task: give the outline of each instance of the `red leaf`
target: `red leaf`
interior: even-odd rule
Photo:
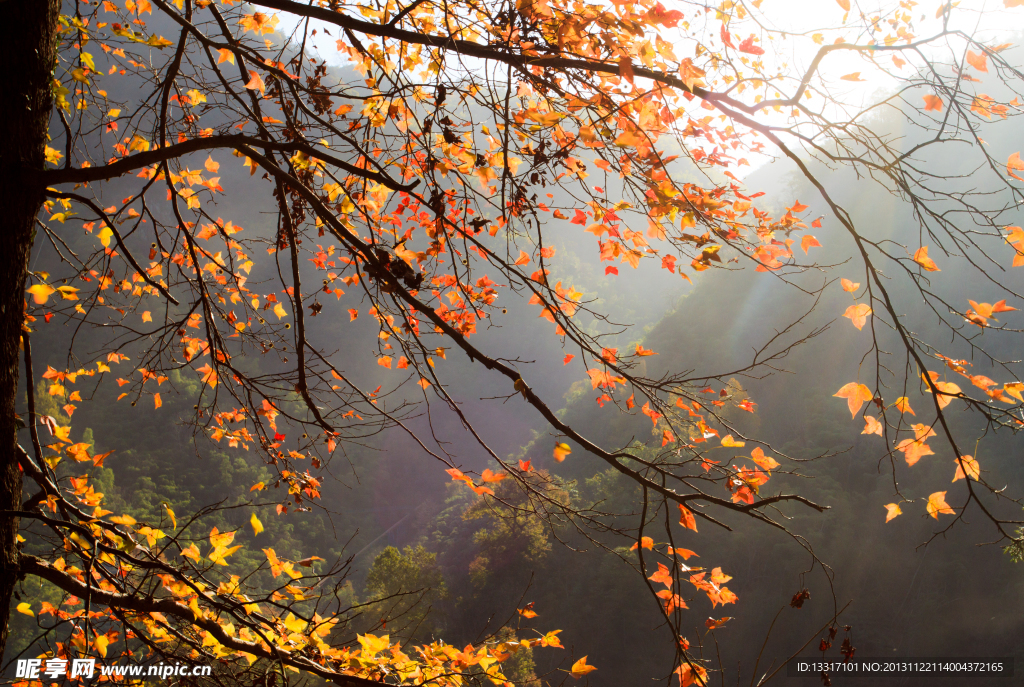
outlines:
[[[742,52],[759,56],[764,54],[765,50],[754,44],[755,37],[752,35],[741,42],[738,49]]]

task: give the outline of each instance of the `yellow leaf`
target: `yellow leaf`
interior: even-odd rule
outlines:
[[[124,515],[117,516],[110,518],[110,522],[117,524],[128,526],[135,525],[137,521],[133,517],[126,514]]]
[[[151,311],[144,311],[142,314],[142,320],[144,323],[147,322],[152,322],[152,318]]]
[[[110,240],[113,235],[113,232],[109,226],[106,226],[99,232],[98,237],[103,247],[107,248],[110,244]]]
[[[255,513],[251,514],[250,522],[254,531],[254,536],[258,535],[264,531],[264,527],[261,522],[257,517]]]
[[[280,320],[288,315],[287,311],[284,309],[281,303],[278,303],[274,306],[273,311]]]
[[[17,605],[17,612],[27,615],[31,617],[35,616],[34,612],[31,610],[31,606],[28,602],[23,602]]]
[[[100,655],[105,658],[107,655],[107,648],[110,642],[109,636],[105,635],[97,635],[95,638],[94,645]]]
[[[558,462],[562,462],[571,452],[571,447],[567,444],[565,442],[556,444],[553,454],[554,459]]]
[[[54,165],[59,164],[59,160],[64,155],[59,151],[55,149],[45,145],[45,152],[44,156],[47,161]]]
[[[227,564],[225,559],[241,548],[241,545],[237,545],[231,548],[219,547],[215,548],[209,555],[208,557],[210,561],[218,565],[226,566]]]
[[[745,445],[745,442],[739,441],[734,440],[732,434],[724,436],[721,441],[721,445],[724,447],[741,447]]]
[[[35,284],[26,291],[32,295],[35,304],[42,305],[46,303],[50,295],[56,292],[56,289],[46,284]]]
[[[363,649],[364,653],[369,656],[374,656],[378,653],[385,650],[389,647],[390,643],[389,635],[385,635],[379,638],[371,634],[357,635],[358,640]]]
[[[177,529],[176,521],[176,517],[173,511],[166,502],[163,502],[162,505],[171,521],[172,525],[172,529]]]

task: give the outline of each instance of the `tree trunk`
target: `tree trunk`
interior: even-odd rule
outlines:
[[[38,174],[44,167],[44,149],[53,100],[51,88],[55,61],[57,19],[60,7],[60,0],[0,0],[0,135],[0,205],[3,209],[3,221],[0,225],[0,511],[19,510],[22,496],[22,477],[18,462],[15,416],[19,373],[19,356],[27,262],[33,240],[35,220],[44,198],[43,189],[38,183]],[[19,575],[18,518],[0,516],[0,656],[6,648],[12,594]]]

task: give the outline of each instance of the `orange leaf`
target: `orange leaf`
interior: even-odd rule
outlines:
[[[883,430],[883,426],[874,416],[865,416],[866,425],[860,434],[875,434],[882,437]]]
[[[1024,170],[1024,163],[1020,156],[1020,152],[1018,151],[1009,156],[1007,163],[1007,173],[1012,177],[1024,182],[1024,178],[1014,173],[1015,170],[1020,171]]]
[[[647,579],[649,579],[654,582],[662,584],[669,588],[673,587],[673,579],[671,571],[667,566],[659,562],[658,565],[659,570]]]
[[[975,69],[980,72],[988,72],[987,65],[987,57],[984,53],[978,54],[968,50],[966,56],[967,62]]]
[[[654,545],[653,538],[645,536],[641,538],[641,546],[646,549],[652,550]],[[637,550],[638,546],[637,543],[634,543],[630,550]]]
[[[945,382],[937,380],[938,374],[934,372],[928,372],[935,387],[939,392],[937,400],[940,411],[952,402],[955,396],[961,393],[961,388],[953,383]],[[932,388],[926,385],[926,390],[930,393]]]
[[[909,413],[913,415],[917,415],[912,409],[910,405],[907,397],[899,397],[893,406],[897,409],[902,413]]]
[[[956,461],[957,466],[953,482],[966,478],[978,481],[980,474],[980,467],[978,461],[969,455],[965,455]]]
[[[844,11],[849,12],[850,10],[850,4],[849,0],[836,0],[837,2]]]
[[[927,511],[933,518],[938,519],[938,514],[955,514],[955,512],[945,501],[946,491],[932,493],[928,498],[927,507]]]
[[[769,456],[766,456],[760,447],[757,447],[752,450],[751,459],[759,466],[764,469],[769,471],[778,467],[779,463]]]
[[[246,89],[253,90],[259,90],[261,94],[265,93],[265,85],[263,80],[258,72],[254,70],[249,71],[250,78],[249,82],[245,86]]]
[[[452,468],[445,471],[451,476],[453,481],[464,481],[468,483],[472,484],[472,480],[467,476],[460,470],[456,468]]]
[[[866,323],[868,315],[872,314],[872,309],[867,304],[857,304],[848,307],[842,316],[849,318],[855,327],[860,331]]]
[[[715,629],[723,625],[728,621],[734,618],[730,617],[724,617],[717,620],[709,617],[705,622],[706,627],[711,630]]]
[[[500,472],[496,473],[491,471],[490,469],[485,469],[481,476],[482,481],[486,483],[492,483],[499,482],[507,477],[508,473]]]
[[[571,447],[563,442],[555,445],[553,456],[557,462],[562,462],[571,452]]]
[[[904,453],[905,459],[908,465],[912,466],[918,462],[920,458],[929,455],[934,455],[934,453],[921,437],[917,439],[906,439],[900,442],[895,448]]]
[[[597,669],[593,666],[586,663],[587,656],[584,656],[572,665],[571,673],[574,678],[579,678]]]
[[[855,283],[847,279],[843,278],[841,281],[841,285],[844,291],[851,293],[855,291],[860,287],[860,283]]]
[[[935,262],[928,257],[928,246],[923,246],[916,251],[913,257],[913,260],[918,263],[921,267],[927,271],[940,271]]]
[[[943,101],[939,96],[932,94],[923,96],[925,103],[925,111],[934,111],[941,112],[943,108]]]
[[[695,663],[683,663],[674,671],[679,679],[679,687],[690,687],[694,685],[705,687],[708,683],[707,669]],[[841,2],[848,2],[848,0],[837,0]]]
[[[843,80],[854,82],[861,82],[865,80],[860,77],[860,72],[854,72],[840,77],[842,81]]]
[[[887,511],[886,522],[890,521],[903,513],[899,505],[895,503],[891,503],[884,505]]]
[[[679,524],[686,528],[697,532],[694,514],[687,508],[681,504],[678,505],[680,516]]]
[[[216,387],[218,380],[217,372],[208,363],[202,367],[197,369],[197,372],[201,374],[202,382],[209,385],[211,387]]]
[[[992,312],[994,313],[1001,312],[1016,311],[1017,309],[1006,305],[1005,300],[1000,300],[992,306]]]
[[[634,81],[634,72],[631,59],[628,55],[626,55],[619,59],[619,74],[632,85]]]
[[[811,235],[804,235],[801,240],[801,247],[807,255],[809,248],[814,247],[821,247],[821,245],[815,237]]]
[[[848,406],[851,412],[851,416],[855,417],[858,411],[864,403],[872,400],[873,394],[865,385],[856,383],[848,383],[841,388],[833,397],[847,398]]]

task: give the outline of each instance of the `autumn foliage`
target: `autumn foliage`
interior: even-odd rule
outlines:
[[[984,375],[954,347],[912,333],[890,277],[919,294],[958,341],[1008,327],[1020,298],[999,284],[949,300],[934,289],[954,262],[977,261],[963,222],[942,210],[967,200],[843,107],[833,88],[878,78],[900,93],[884,102],[939,144],[955,137],[944,118],[974,135],[1020,113],[1021,76],[1000,45],[987,45],[957,28],[959,10],[946,3],[926,27],[914,28],[917,2],[902,2],[875,18],[839,0],[828,28],[792,37],[766,29],[779,7],[727,2],[718,7],[645,1],[589,4],[564,0],[468,3],[261,0],[105,0],[98,4],[65,3],[59,20],[46,167],[28,181],[45,187],[37,239],[61,257],[52,273],[32,271],[23,290],[26,417],[18,461],[26,478],[21,572],[62,589],[64,603],[16,610],[68,623],[59,656],[214,658],[240,683],[271,665],[343,684],[509,684],[502,666],[521,649],[562,650],[556,628],[513,638],[493,635],[461,649],[448,643],[404,644],[385,633],[346,634],[341,605],[325,601],[342,569],[310,552],[297,561],[260,548],[258,571],[238,569],[236,532],[205,528],[198,514],[166,510],[158,523],[107,509],[92,470],[118,458],[81,439],[74,414],[99,388],[116,390],[109,413],[163,408],[180,378],[199,389],[190,422],[198,445],[244,450],[259,458],[271,476],[250,486],[249,497],[274,500],[274,518],[318,507],[327,466],[348,447],[382,432],[407,432],[459,487],[536,520],[569,522],[620,553],[645,579],[677,651],[671,670],[682,687],[708,681],[712,656],[691,651],[693,619],[743,605],[715,561],[688,562],[726,516],[789,532],[779,508],[823,511],[783,479],[797,464],[740,423],[773,400],[750,398],[731,378],[774,371],[804,340],[766,342],[740,371],[651,373],[660,352],[639,344],[608,346],[601,297],[631,272],[670,276],[679,285],[742,269],[805,287],[800,275],[826,273],[824,252],[852,245],[854,260],[812,293],[840,293],[849,307],[829,314],[867,349],[861,374],[833,394],[851,413],[850,435],[866,434],[907,480],[878,518],[914,513],[952,524],[974,503],[1006,545],[1019,540],[981,463],[948,419],[950,410],[973,410],[994,428],[1018,430],[1024,385],[1009,366]],[[634,414],[651,434],[631,447],[604,446],[581,433],[535,390],[528,367],[503,352],[490,330],[521,315],[542,323],[602,412]],[[474,426],[445,367],[455,355],[472,362],[504,402],[529,404],[548,426],[543,455],[512,461],[489,449],[485,427]],[[811,160],[858,169],[913,204],[923,226],[919,243],[904,246],[874,236],[833,199]],[[987,149],[971,147],[991,176],[969,209],[979,251],[1003,268],[1024,266],[1024,229],[1003,224],[1000,200],[1022,195],[1020,152]],[[592,461],[626,476],[640,491],[640,517],[610,527],[593,514],[574,510],[541,462]],[[816,199],[776,198],[745,186],[740,176],[770,155],[786,160],[819,190]],[[449,443],[409,424],[424,410],[455,413],[491,467],[472,471]],[[32,366],[31,341],[77,328],[95,331],[99,346],[64,366]],[[585,241],[602,270],[598,281],[577,284],[560,261],[566,236]],[[923,460],[947,460],[951,482],[918,484],[911,468]],[[601,667],[599,656],[572,656],[561,675],[581,679]],[[783,59],[784,42],[799,42],[807,58],[799,69]],[[876,358],[883,343],[906,357],[901,371]],[[39,379],[62,417],[37,412]],[[859,58],[859,72],[837,73],[833,63]],[[220,208],[230,198],[246,211],[229,217]],[[732,619],[698,621],[711,634]],[[254,512],[248,521],[256,538],[266,525]],[[369,330],[373,348],[351,345]]]

